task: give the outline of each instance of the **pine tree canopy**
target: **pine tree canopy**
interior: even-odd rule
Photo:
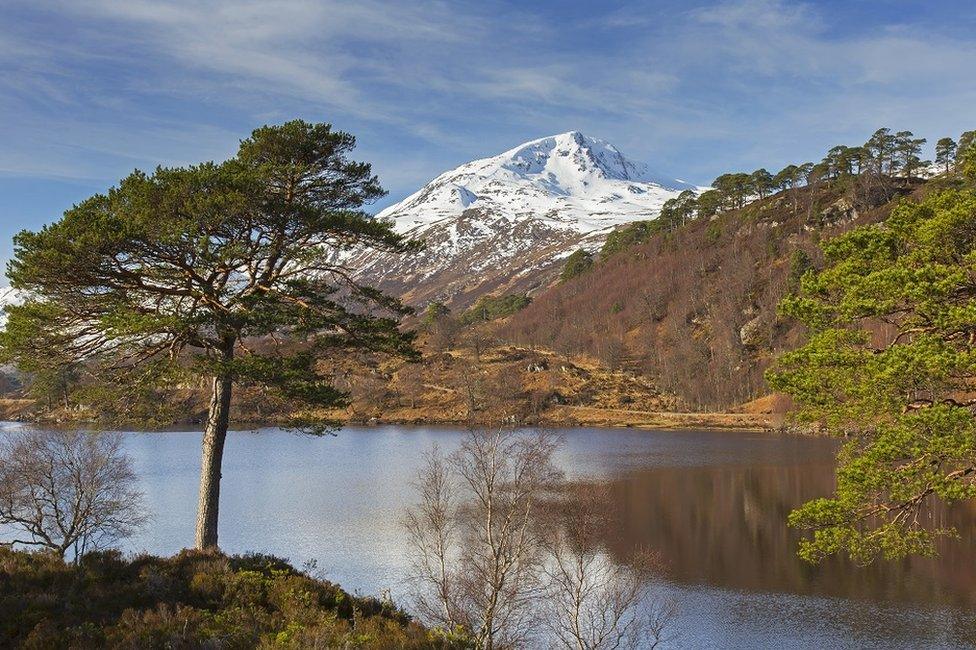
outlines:
[[[976,361],[976,192],[956,189],[929,196],[919,203],[903,202],[884,224],[858,228],[824,244],[825,268],[804,274],[799,293],[783,301],[781,311],[809,325],[810,339],[802,348],[784,354],[768,376],[771,387],[791,394],[801,405],[800,416],[846,438],[840,455],[835,496],[811,501],[792,513],[790,523],[813,533],[801,545],[800,554],[812,562],[843,551],[859,562],[935,552],[936,539],[956,532],[932,526],[931,508],[976,496],[976,428],[974,390]]]
[[[16,236],[14,258],[7,269],[11,284],[27,298],[23,305],[9,307],[7,324],[0,337],[4,357],[30,370],[77,365],[98,376],[132,388],[188,373],[268,386],[289,399],[322,406],[341,404],[343,396],[316,372],[316,360],[329,351],[352,346],[411,356],[411,335],[398,330],[398,318],[408,310],[396,300],[356,281],[342,254],[359,248],[408,253],[418,245],[396,234],[389,225],[367,215],[361,208],[384,194],[369,164],[349,160],[356,139],[327,125],[296,121],[255,130],[230,161],[179,168],[158,168],[151,174],[135,171],[107,193],[96,195],[67,210],[61,219],[37,232],[25,231]]]

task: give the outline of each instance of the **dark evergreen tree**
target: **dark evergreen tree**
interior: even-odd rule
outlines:
[[[962,133],[959,139],[956,154],[956,163],[958,167],[968,156],[976,146],[976,129]]]
[[[793,188],[798,178],[797,166],[792,164],[785,167],[776,174],[773,179],[774,186],[778,189],[787,190]]]
[[[698,196],[696,203],[696,212],[698,217],[710,217],[716,214],[721,208],[723,200],[722,194],[718,190],[712,189],[704,192]]]
[[[865,170],[868,165],[868,155],[863,146],[848,147],[845,153],[846,161],[850,170],[850,174],[856,176],[860,176]]]
[[[826,179],[833,180],[851,173],[850,164],[850,160],[848,154],[849,147],[843,145],[839,145],[829,149],[821,164]]]
[[[22,231],[17,237],[7,276],[27,300],[8,309],[8,320],[0,336],[2,355],[18,364],[81,365],[90,373],[124,392],[171,378],[207,377],[213,388],[204,436],[196,547],[216,547],[221,464],[235,383],[259,384],[288,399],[317,406],[343,405],[345,396],[320,374],[318,360],[337,350],[353,347],[413,356],[412,335],[399,331],[398,318],[408,312],[398,301],[358,282],[340,254],[362,248],[405,254],[415,245],[361,210],[363,205],[385,194],[368,164],[348,159],[355,137],[323,125],[298,120],[255,130],[232,160],[183,168],[158,168],[152,175],[136,171],[107,193],[93,196],[65,212],[63,218],[37,232]],[[293,340],[294,345],[256,345],[269,338]],[[327,422],[307,423],[310,431],[324,431]]]
[[[877,176],[890,175],[893,171],[894,158],[896,142],[895,137],[889,128],[879,128],[863,146],[870,169]]]
[[[686,223],[695,216],[697,209],[697,194],[692,190],[684,190],[677,197],[667,200],[662,206],[661,212],[658,218],[664,228],[673,231]]]
[[[591,268],[594,261],[592,253],[583,249],[579,249],[570,255],[566,260],[560,276],[560,281],[565,282],[581,275]]]
[[[814,170],[815,166],[813,162],[807,162],[797,166],[796,171],[797,176],[795,185],[804,184],[809,184],[810,177]]]
[[[772,174],[764,168],[760,168],[752,173],[750,177],[750,182],[751,186],[760,199],[766,198],[774,189],[774,178]]]
[[[753,191],[750,174],[740,172],[723,174],[713,181],[712,186],[721,193],[728,208],[740,208],[744,206],[746,199]]]
[[[915,138],[911,131],[900,131],[894,135],[894,150],[892,168],[892,172],[899,172],[908,179],[914,177],[920,169],[929,163],[920,159],[923,144],[927,143],[925,138]]]
[[[949,173],[955,161],[955,157],[957,149],[957,143],[950,137],[943,137],[936,143],[935,150],[935,160],[936,164],[944,168],[945,174]]]

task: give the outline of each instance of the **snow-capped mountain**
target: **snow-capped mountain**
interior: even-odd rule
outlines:
[[[644,164],[631,161],[610,143],[574,131],[531,141],[495,156],[470,162],[442,174],[404,200],[383,210],[376,216],[394,221],[396,231],[426,241],[425,250],[414,256],[365,256],[356,261],[362,279],[403,297],[409,304],[422,305],[434,299],[466,305],[481,295],[495,291],[527,291],[551,281],[565,257],[578,248],[597,249],[610,231],[628,222],[656,218],[664,202],[693,185],[654,174]]]

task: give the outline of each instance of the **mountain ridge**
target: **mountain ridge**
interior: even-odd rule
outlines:
[[[564,258],[579,248],[596,251],[610,231],[634,221],[656,218],[664,202],[687,189],[697,189],[692,184],[652,172],[646,164],[630,160],[611,143],[574,131],[527,141],[502,153],[468,162],[441,174],[405,199],[381,211],[376,217],[391,220],[397,232],[426,241],[425,250],[412,258],[362,254],[354,261],[360,278],[417,306],[436,300],[463,306],[490,292],[532,291],[553,281]]]

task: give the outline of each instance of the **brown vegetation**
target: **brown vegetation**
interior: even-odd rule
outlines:
[[[115,552],[88,554],[76,565],[65,564],[60,558],[48,554],[17,552],[0,547],[0,647],[49,648],[291,648],[419,648],[464,647],[419,626],[388,602],[351,596],[337,586],[294,569],[281,559],[260,555],[227,557],[216,551],[182,553],[171,558],[141,556],[127,561]]]
[[[503,422],[557,426],[608,426],[686,428],[767,428],[771,419],[766,411],[720,412],[698,412],[673,395],[661,391],[653,380],[625,369],[609,370],[596,358],[500,344],[482,328],[465,332],[463,340],[452,340],[450,348],[423,338],[421,344],[425,352],[420,362],[391,361],[365,355],[333,360],[331,367],[337,387],[350,393],[350,405],[324,413],[337,422],[434,423],[492,423]],[[303,416],[302,408],[254,388],[244,387],[234,399],[237,425],[261,424],[287,425]],[[162,426],[171,424],[198,425],[206,415],[207,397],[204,387],[188,387],[160,397],[169,404],[151,423]],[[82,405],[49,411],[32,400],[11,400],[10,419],[38,419],[53,422],[87,422],[106,417]]]
[[[497,332],[502,339],[518,345],[551,349],[564,354],[593,356],[606,367],[626,369],[655,382],[662,390],[678,396],[694,410],[728,409],[768,393],[762,375],[777,352],[796,346],[803,333],[798,326],[777,317],[777,305],[806,269],[818,263],[818,241],[857,226],[885,218],[892,204],[883,197],[874,202],[841,186],[814,185],[790,190],[714,216],[698,218],[670,231],[659,232],[646,241],[608,257],[578,276],[535,296],[531,305],[511,317]],[[899,191],[910,192],[918,184],[905,181]]]
[[[596,360],[513,346],[473,345],[467,339],[457,346],[440,352],[430,349],[418,363],[381,363],[359,362],[356,366],[341,370],[338,385],[352,394],[353,400],[348,409],[331,413],[336,419],[345,420],[397,422],[454,422],[496,424],[501,422],[525,424],[570,424],[587,420],[592,414],[578,419],[576,408],[595,410],[614,424],[626,425],[624,412],[641,413],[646,417],[664,411],[681,411],[681,404],[671,396],[661,393],[651,381],[620,371],[606,370]],[[370,390],[371,385],[383,390]]]

